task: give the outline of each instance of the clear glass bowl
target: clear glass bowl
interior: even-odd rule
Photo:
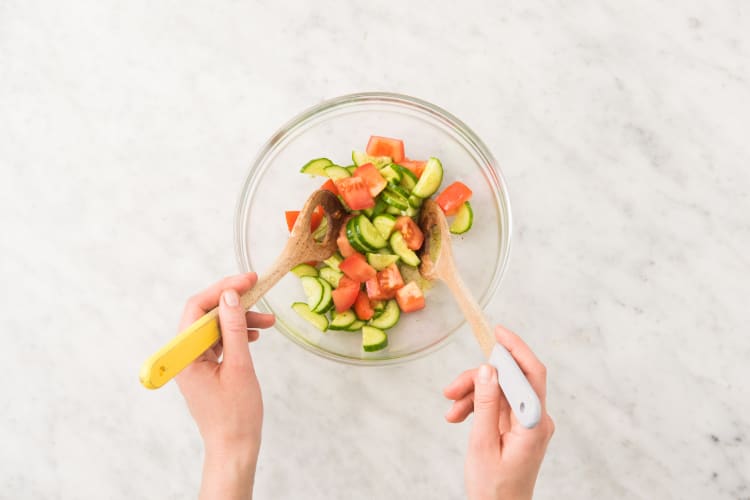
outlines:
[[[363,150],[370,135],[403,138],[408,158],[425,159],[433,155],[441,160],[445,171],[442,188],[458,179],[471,187],[473,192],[474,225],[468,233],[452,238],[457,267],[464,281],[481,305],[485,305],[495,292],[509,257],[511,229],[511,213],[506,187],[495,160],[483,142],[458,118],[430,103],[404,95],[374,92],[348,95],[329,100],[303,112],[281,127],[261,149],[253,163],[239,199],[235,223],[235,244],[238,263],[243,272],[254,270],[261,275],[269,268],[289,238],[283,211],[299,210],[310,194],[324,182],[323,178],[299,174],[300,167],[313,158],[326,157],[341,165],[350,165],[352,149]],[[265,295],[258,307],[277,316],[276,328],[291,340],[309,351],[329,359],[359,365],[399,363],[416,358],[438,349],[465,323],[464,318],[446,286],[440,282],[426,291],[427,308],[415,313],[402,315],[398,324],[388,332],[390,345],[383,351],[365,353],[361,347],[361,333],[329,331],[323,334],[298,316],[290,307],[293,302],[305,300],[298,278],[290,273]]]

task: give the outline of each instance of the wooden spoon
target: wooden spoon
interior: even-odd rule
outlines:
[[[514,359],[504,347],[495,341],[492,331],[478,304],[460,278],[456,269],[452,253],[449,228],[443,212],[434,201],[427,199],[422,206],[420,225],[425,234],[425,242],[421,255],[420,273],[427,280],[441,279],[450,289],[465,317],[471,326],[475,337],[489,362],[497,369],[499,383],[511,408],[519,422],[526,428],[532,428],[539,422],[541,415],[541,405],[538,397]]]
[[[313,193],[305,204],[292,229],[290,237],[278,258],[265,275],[260,278],[254,287],[240,297],[240,303],[243,308],[249,309],[292,268],[301,263],[312,261],[321,261],[331,256],[337,248],[336,239],[346,215],[344,208],[336,196],[329,191],[319,190]],[[145,362],[140,370],[140,381],[146,388],[153,389],[161,387],[218,341],[220,337],[220,329],[218,319],[218,308],[214,308],[173,339]],[[323,207],[328,225],[325,237],[319,243],[311,236],[311,214],[319,204]]]

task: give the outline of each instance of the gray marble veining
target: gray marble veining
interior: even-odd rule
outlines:
[[[750,117],[750,14],[746,2],[476,2],[418,1],[399,4],[352,2],[9,2],[0,2],[0,210],[0,321],[2,328],[0,395],[0,498],[184,498],[194,496],[200,479],[201,443],[175,386],[148,393],[137,384],[137,367],[155,346],[172,335],[185,297],[217,277],[235,272],[231,229],[235,199],[251,158],[273,131],[296,112],[325,98],[361,90],[392,90],[432,101],[461,117],[485,140],[499,160],[509,184],[515,227],[511,266],[487,314],[521,333],[549,367],[549,408],[558,425],[537,488],[538,498],[750,499],[750,340],[746,310],[750,293]],[[270,331],[252,348],[267,406],[256,492],[258,498],[462,498],[462,462],[469,425],[446,425],[441,387],[482,358],[467,330],[440,352],[407,365],[366,371],[317,359]]]

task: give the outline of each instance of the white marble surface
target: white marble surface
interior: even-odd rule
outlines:
[[[549,366],[549,406],[558,426],[537,487],[537,498],[750,499],[750,342],[747,307],[750,290],[750,11],[743,1],[689,2],[479,2],[417,1],[402,5],[373,2],[45,2],[0,0],[0,321],[4,348],[0,349],[0,498],[185,498],[194,496],[199,480],[201,444],[175,385],[152,393],[137,385],[137,367],[155,346],[172,335],[185,297],[218,277],[235,271],[231,225],[237,192],[251,158],[276,127],[303,108],[342,93],[376,89],[403,92],[437,103],[467,121],[495,152],[509,181],[516,225],[512,264],[488,314],[519,331]],[[264,440],[257,481],[258,499],[462,498],[462,464],[468,425],[446,425],[441,388],[462,370],[478,363],[481,355],[467,331],[445,349],[409,365],[373,370],[354,369],[313,357],[271,331],[253,349],[266,401]]]

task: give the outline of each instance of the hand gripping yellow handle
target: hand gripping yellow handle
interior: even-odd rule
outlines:
[[[157,389],[173,378],[178,373],[187,366],[219,340],[220,334],[218,319],[218,309],[213,309],[207,313],[154,354],[143,364],[139,375],[141,384],[145,387],[151,389]]]

